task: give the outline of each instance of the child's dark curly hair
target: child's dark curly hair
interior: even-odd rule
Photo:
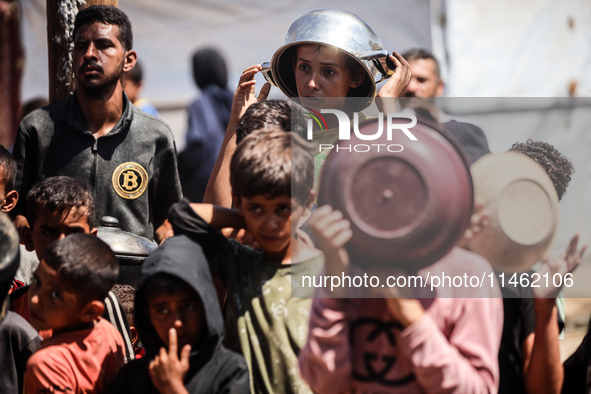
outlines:
[[[559,201],[565,193],[574,172],[574,168],[571,162],[552,145],[542,141],[534,141],[530,139],[525,143],[514,143],[510,150],[511,151],[522,153],[533,159],[544,168],[552,181],[556,190]]]

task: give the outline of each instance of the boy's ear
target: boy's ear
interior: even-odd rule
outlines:
[[[359,67],[356,73],[352,77],[350,84],[350,88],[356,88],[360,86],[364,81],[366,76],[364,71],[362,67]]]
[[[131,341],[132,345],[133,346],[135,347],[138,341],[139,337],[138,331],[137,330],[134,326],[130,326]]]
[[[15,190],[11,190],[13,191],[8,192],[5,197],[4,204],[2,207],[1,211],[6,213],[11,211],[16,205],[18,201],[19,197],[18,192]]]
[[[36,250],[32,239],[32,230],[29,226],[25,226],[22,230],[22,239],[24,243],[27,250],[31,252]]]
[[[97,300],[93,300],[87,304],[82,314],[81,318],[83,322],[91,322],[103,314],[105,307],[102,301]]]
[[[89,234],[94,236],[98,236],[98,228],[94,227],[96,228],[92,228]]]

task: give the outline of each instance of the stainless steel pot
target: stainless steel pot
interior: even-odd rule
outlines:
[[[350,89],[349,97],[368,97],[362,108],[352,108],[356,110],[360,110],[370,105],[376,93],[376,83],[391,77],[394,71],[394,65],[388,58],[388,53],[384,48],[379,38],[369,25],[357,16],[345,11],[334,9],[318,9],[304,14],[294,21],[290,27],[286,36],[285,44],[276,51],[271,61],[263,64],[263,73],[266,79],[289,97],[298,97],[293,68],[296,47],[300,44],[322,44],[336,47],[352,57],[362,68],[366,73],[365,81],[359,88]]]
[[[118,278],[116,283],[121,284],[125,284],[136,285],[138,280],[143,260],[153,251],[157,248],[156,244],[146,238],[121,230],[117,219],[109,216],[105,216],[100,221],[100,226],[98,229],[97,236],[110,246],[118,259],[120,264],[120,269]]]

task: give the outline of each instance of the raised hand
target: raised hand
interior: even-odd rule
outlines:
[[[382,87],[377,94],[378,97],[385,98],[387,97],[394,98],[400,97],[406,90],[411,78],[410,66],[406,60],[397,52],[393,52],[393,54],[389,55],[389,59],[395,64],[396,68],[393,74]]]
[[[342,212],[333,210],[331,206],[325,205],[316,210],[311,216],[309,220],[309,225],[310,231],[317,247],[324,252],[326,265],[326,274],[338,276],[349,273],[349,257],[344,245],[352,238],[352,232],[350,226],[350,222],[343,218]],[[333,294],[340,297],[345,295],[343,287],[333,290]]]
[[[541,286],[533,288],[534,294],[537,298],[556,298],[565,282],[566,275],[572,273],[581,263],[582,257],[587,247],[587,244],[578,249],[579,236],[577,233],[571,240],[565,252],[553,260],[546,258],[537,272],[540,276]],[[554,278],[555,274],[561,275],[561,286],[557,287],[554,286]],[[548,286],[546,286],[546,276],[548,279]]]
[[[190,344],[183,347],[179,360],[178,351],[178,343],[176,330],[172,327],[169,331],[169,341],[168,352],[163,346],[160,350],[159,354],[149,363],[149,373],[152,381],[160,393],[165,394],[184,394],[188,392],[184,386],[183,381],[189,368],[189,359],[191,348]]]
[[[237,125],[243,115],[250,105],[260,100],[266,100],[271,88],[271,83],[265,83],[261,89],[258,99],[255,94],[255,75],[262,70],[262,65],[254,65],[244,70],[239,80],[238,86],[234,94],[231,113],[230,122]]]

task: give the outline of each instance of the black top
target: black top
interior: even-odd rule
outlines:
[[[0,384],[0,393],[23,393],[23,377],[26,367],[27,359],[40,347],[41,339],[37,332],[26,320],[16,313],[8,311],[6,315],[0,322],[0,369],[1,373]]]
[[[142,358],[131,362],[125,366],[115,379],[108,393],[158,393],[149,376],[148,365],[163,345],[150,321],[146,306],[147,302],[143,289],[148,279],[159,273],[169,274],[182,280],[193,288],[202,301],[207,329],[206,337],[199,346],[193,347],[189,361],[190,367],[184,382],[185,386],[190,393],[248,393],[250,386],[247,364],[242,356],[227,349],[222,346],[224,328],[221,312],[207,262],[200,246],[186,236],[180,235],[169,239],[147,257],[142,266],[142,270],[135,298],[134,322],[146,351],[146,355]]]
[[[501,289],[503,296],[504,317],[503,330],[499,352],[499,368],[500,376],[499,393],[506,394],[514,393],[519,394],[526,393],[523,365],[524,362],[522,350],[522,346],[525,340],[535,330],[535,314],[532,289],[528,287],[514,287],[506,284]]]

